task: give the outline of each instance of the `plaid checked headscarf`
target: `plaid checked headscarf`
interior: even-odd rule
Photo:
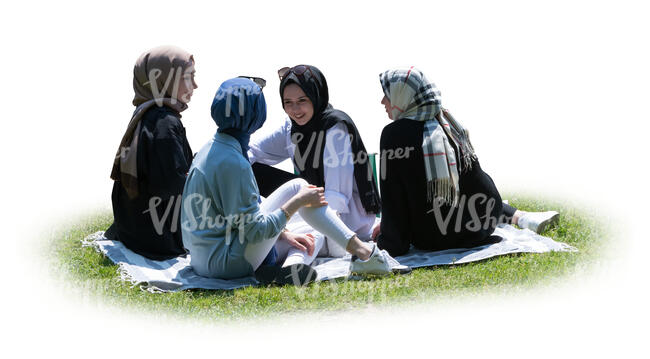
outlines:
[[[420,70],[412,67],[408,69],[389,70],[379,75],[382,88],[392,107],[392,120],[399,120],[406,119],[424,122],[423,141],[422,145],[427,182],[427,198],[430,203],[436,199],[453,206],[458,205],[459,195],[459,166],[463,170],[471,169],[472,161],[476,159],[476,155],[469,139],[468,131],[461,126],[447,110],[441,107],[440,92],[433,83],[429,82]]]

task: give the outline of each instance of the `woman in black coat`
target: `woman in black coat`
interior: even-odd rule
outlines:
[[[558,213],[553,211],[538,213],[520,211],[504,203],[491,177],[482,171],[466,130],[449,112],[441,107],[440,93],[433,83],[429,82],[421,71],[412,67],[404,70],[389,70],[379,76],[385,96],[382,101],[389,116],[394,122],[386,126],[382,132],[380,143],[381,153],[381,164],[380,168],[382,207],[381,223],[374,234],[380,248],[385,249],[394,257],[406,253],[411,245],[419,249],[434,251],[455,248],[469,248],[497,242],[501,239],[492,235],[498,223],[510,223],[539,232],[558,218]]]
[[[143,53],[135,64],[133,84],[135,95],[133,103],[136,108],[116,155],[111,176],[114,181],[112,196],[114,223],[107,231],[106,238],[120,241],[129,249],[151,259],[162,260],[185,254],[181,239],[180,216],[181,197],[187,173],[192,161],[192,151],[187,140],[180,113],[185,110],[197,85],[194,80],[194,60],[192,55],[181,49],[169,46],[162,46]]]

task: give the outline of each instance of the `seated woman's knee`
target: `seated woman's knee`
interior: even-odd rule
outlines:
[[[305,179],[301,178],[297,178],[288,182],[292,187],[298,191],[302,188],[309,185],[309,184]]]

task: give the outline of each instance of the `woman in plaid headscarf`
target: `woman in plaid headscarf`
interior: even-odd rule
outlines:
[[[502,202],[501,196],[489,175],[483,172],[469,138],[468,131],[441,105],[440,92],[418,69],[411,67],[407,69],[390,70],[380,74],[380,81],[385,95],[382,100],[389,118],[394,121],[383,129],[380,142],[381,152],[381,165],[382,217],[381,224],[373,233],[380,247],[394,256],[406,253],[411,245],[423,250],[440,250],[454,248],[469,248],[500,241],[500,237],[492,236],[497,223],[511,223],[540,232],[549,224],[557,219],[557,212],[532,213],[520,211]]]

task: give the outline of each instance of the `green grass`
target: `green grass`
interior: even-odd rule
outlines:
[[[469,264],[416,269],[410,275],[368,279],[327,281],[300,288],[290,286],[252,287],[231,291],[191,290],[173,293],[150,293],[119,279],[116,265],[93,249],[81,246],[81,239],[93,232],[106,229],[113,220],[109,212],[94,214],[55,234],[45,249],[54,265],[55,273],[83,295],[96,298],[111,305],[149,311],[159,314],[206,319],[248,318],[306,311],[338,311],[371,306],[400,305],[494,291],[511,293],[539,286],[546,286],[583,268],[587,268],[599,258],[607,232],[601,220],[580,210],[557,203],[507,196],[513,205],[524,210],[557,210],[561,213],[559,225],[547,231],[545,235],[578,248],[579,252],[509,255]]]

